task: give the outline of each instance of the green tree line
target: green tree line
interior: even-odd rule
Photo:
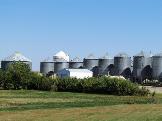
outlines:
[[[123,79],[112,78],[103,76],[104,77],[95,77],[82,79],[70,78],[55,78],[47,77],[35,72],[32,72],[29,67],[25,64],[21,62],[14,62],[13,64],[9,65],[7,69],[5,70],[0,70],[0,88],[3,89],[7,89],[18,90],[22,89],[35,90],[54,91],[64,91],[75,92],[94,93],[108,94],[119,95],[136,95],[145,96],[149,94],[148,90],[144,88],[140,88],[138,84],[132,83],[131,81]]]

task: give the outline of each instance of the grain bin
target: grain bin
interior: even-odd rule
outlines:
[[[54,64],[54,73],[56,73],[57,74],[60,70],[69,68],[69,58],[68,54],[64,53],[66,52],[61,51],[57,53],[53,56]]]
[[[45,75],[49,74],[50,73],[54,73],[54,62],[48,58],[49,59],[43,60],[45,61],[40,62],[40,73],[44,74]]]
[[[130,78],[131,76],[131,57],[130,57],[125,53],[120,53],[114,57],[114,75],[119,76],[117,75],[121,75],[125,77],[126,78]]]
[[[8,57],[7,57],[1,61],[1,68],[4,70],[6,70],[10,64],[13,64],[15,62],[22,62],[28,65],[31,70],[32,68],[32,61],[20,53],[19,52],[15,52],[15,53]]]
[[[98,76],[99,72],[97,71],[99,71],[98,66],[99,59],[97,58],[92,54],[91,54],[86,58],[84,58],[83,63],[83,68],[90,70],[93,72],[93,76]]]
[[[150,80],[152,78],[151,74],[152,75],[151,63],[152,57],[151,59],[151,54],[147,54],[142,51],[141,52],[134,56],[133,57],[133,70],[132,75],[133,73],[132,77],[133,75],[133,80],[138,82],[142,82],[143,80],[148,79]]]
[[[157,54],[153,56],[152,57],[152,76],[154,80],[158,80],[162,82],[162,53],[158,53],[160,54]]]
[[[75,58],[69,62],[69,68],[72,69],[76,69],[83,68],[83,61],[82,61],[77,57]]]
[[[86,58],[84,58],[83,63],[83,68],[87,69],[92,70],[93,68],[98,66],[99,59],[97,58],[92,54],[91,54]]]
[[[93,76],[98,76],[99,72],[98,65],[99,59],[97,58],[92,54],[91,53],[88,57],[84,58],[83,63],[83,68],[87,69],[93,72]]]
[[[54,72],[57,73],[63,69],[68,69],[69,67],[69,62],[63,61],[65,62],[61,61],[63,62],[54,62]]]
[[[113,71],[112,73],[114,65],[114,59],[112,59],[108,54],[104,54],[106,55],[100,58],[99,59],[98,70],[99,68],[99,75],[110,75],[108,74],[112,75]]]
[[[60,51],[53,56],[53,61],[56,62],[66,61],[69,62],[69,55],[62,51]]]

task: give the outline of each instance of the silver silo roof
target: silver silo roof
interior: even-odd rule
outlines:
[[[82,62],[79,57],[75,57],[72,61],[71,59],[71,62]]]
[[[100,57],[100,59],[112,59],[108,53],[107,52],[104,56]]]
[[[162,57],[162,52],[154,55],[152,56],[154,57]]]
[[[15,53],[10,56],[9,56],[2,60],[5,61],[22,61],[31,62],[31,60],[26,57],[19,52],[15,52]]]
[[[150,52],[149,54],[143,51],[141,51],[141,52],[135,55],[135,57],[152,57],[152,54]]]
[[[41,62],[55,62],[51,59],[53,58],[48,57]]]
[[[129,55],[125,53],[119,53],[114,57],[129,57]]]
[[[89,54],[91,55],[89,55],[84,59],[97,59],[93,54]]]

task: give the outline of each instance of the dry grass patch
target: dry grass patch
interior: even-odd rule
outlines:
[[[27,111],[7,112],[0,112],[0,121],[161,121],[162,119],[162,105],[155,105],[149,104],[147,105],[128,105],[108,106],[103,107],[83,108],[78,108],[64,109],[60,109],[32,110]]]

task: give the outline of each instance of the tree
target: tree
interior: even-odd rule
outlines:
[[[12,62],[14,63],[10,64],[5,72],[5,79],[4,88],[9,89],[27,89],[28,80],[29,82],[31,78],[31,72],[30,67],[26,64],[22,62]]]
[[[4,71],[0,69],[0,88],[3,88],[4,80]]]

